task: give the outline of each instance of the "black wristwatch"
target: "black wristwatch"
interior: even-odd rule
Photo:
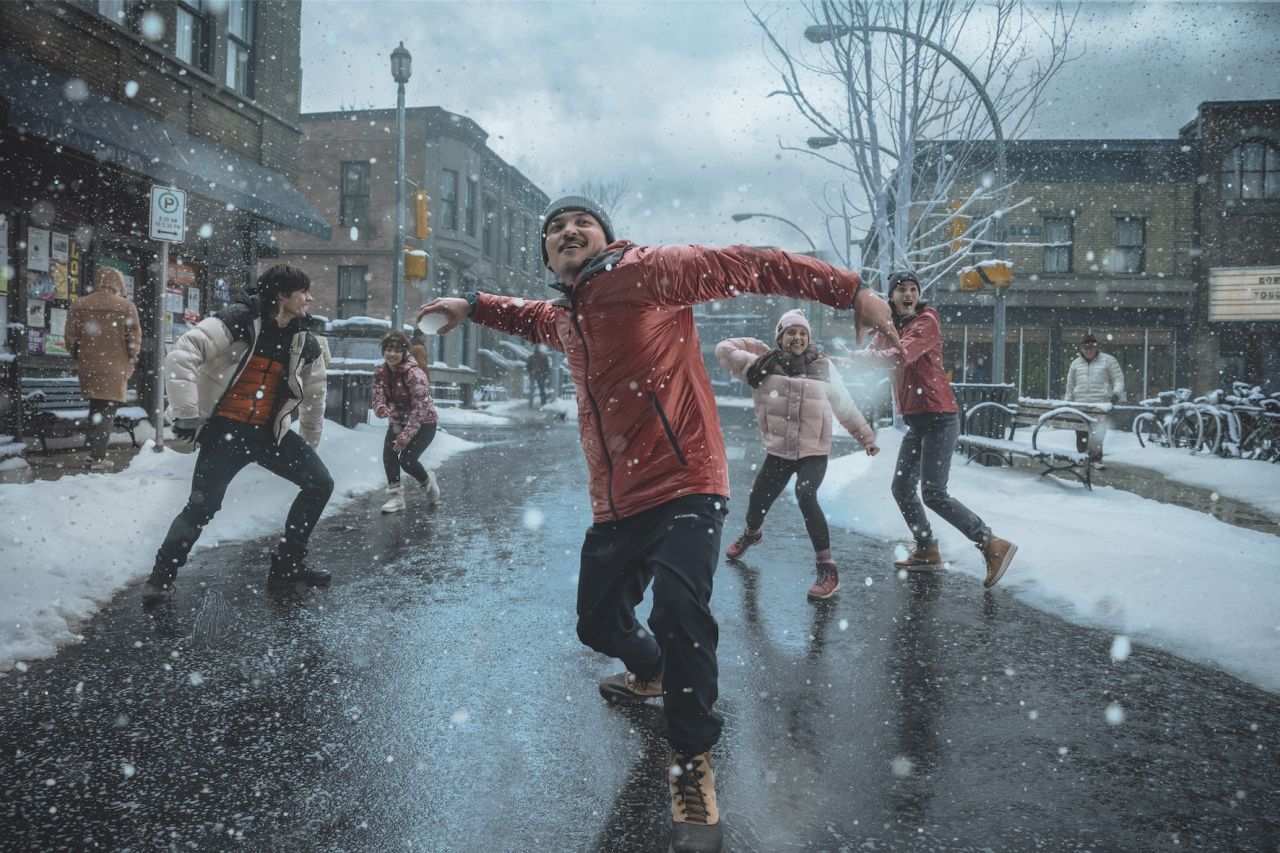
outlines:
[[[468,304],[467,318],[470,318],[474,313],[476,309],[478,301],[478,293],[474,291],[463,294]]]

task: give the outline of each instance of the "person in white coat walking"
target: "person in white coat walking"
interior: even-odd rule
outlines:
[[[1072,402],[1095,403],[1118,403],[1124,396],[1124,376],[1122,368],[1116,358],[1099,350],[1097,338],[1091,333],[1083,337],[1078,347],[1079,354],[1069,366],[1066,382],[1065,399]],[[1077,452],[1088,452],[1088,434],[1076,433]]]

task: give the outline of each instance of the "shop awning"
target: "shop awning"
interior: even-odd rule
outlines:
[[[285,176],[193,136],[155,117],[97,94],[86,92],[81,81],[74,81],[8,51],[0,51],[0,97],[7,126],[20,133],[39,137],[187,191],[253,213],[277,225],[327,239],[331,236],[331,228]]]

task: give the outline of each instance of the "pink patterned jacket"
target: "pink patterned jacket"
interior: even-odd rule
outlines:
[[[392,424],[402,429],[396,438],[396,449],[400,450],[410,442],[423,424],[437,423],[438,418],[427,377],[412,357],[406,357],[394,369],[384,363],[375,370],[372,392],[372,403],[375,414],[388,417]]]

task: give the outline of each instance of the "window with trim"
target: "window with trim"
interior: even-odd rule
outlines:
[[[538,250],[535,246],[536,234],[533,221],[525,216],[522,223],[522,252],[523,256],[521,264],[521,268],[526,272],[530,272],[534,269],[533,260]]]
[[[177,59],[206,72],[210,70],[209,54],[209,23],[207,13],[207,0],[176,0],[175,4],[176,10],[174,52]]]
[[[1073,219],[1066,217],[1045,217],[1044,222],[1044,242],[1048,245],[1044,248],[1043,273],[1072,273]]]
[[[478,236],[478,223],[480,198],[477,179],[468,177],[466,184],[465,209],[464,211],[466,234],[473,237]]]
[[[1114,259],[1114,271],[1122,273],[1136,273],[1144,271],[1145,220],[1139,217],[1126,216],[1116,218],[1116,247]]]
[[[130,29],[134,29],[140,16],[140,9],[141,3],[136,0],[97,0],[96,7],[99,14],[119,26]]]
[[[1223,197],[1229,200],[1274,198],[1280,198],[1280,147],[1265,141],[1250,141],[1237,146],[1226,153],[1222,159],[1221,182]]]
[[[440,223],[446,228],[453,231],[458,230],[458,206],[459,174],[455,170],[444,168],[442,174],[439,211]]]
[[[485,256],[496,259],[497,253],[497,219],[498,215],[496,200],[491,196],[485,196],[483,204],[482,252]]]
[[[515,265],[515,213],[513,209],[508,208],[506,214],[503,227],[502,238],[502,242],[505,249],[505,265],[511,267]]]
[[[343,227],[365,227],[369,220],[370,176],[370,161],[347,161],[342,163],[340,215],[339,224]]]
[[[247,97],[253,97],[252,60],[252,52],[254,41],[254,3],[250,0],[227,0],[228,25],[225,82],[227,86],[238,93]]]
[[[338,318],[343,319],[367,315],[368,295],[368,268],[364,266],[338,266]]]

